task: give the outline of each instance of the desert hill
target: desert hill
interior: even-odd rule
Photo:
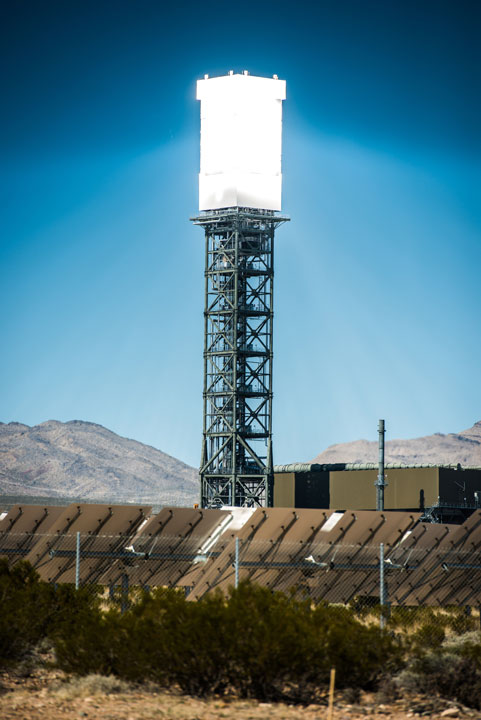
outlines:
[[[385,463],[407,463],[458,464],[476,466],[481,466],[481,421],[477,421],[471,428],[457,433],[443,434],[439,433],[419,438],[403,440],[397,439],[385,441]],[[358,440],[351,442],[332,445],[317,456],[312,462],[317,463],[334,463],[338,462],[357,463],[378,462],[378,445],[377,441]]]
[[[182,505],[192,505],[198,498],[198,471],[178,460],[150,446],[119,436],[100,425],[76,420],[64,423],[51,420],[32,427],[18,423],[0,423],[0,494],[12,496],[32,496],[84,498],[89,500]]]
[[[100,425],[82,421],[60,422],[51,420],[32,427],[18,423],[0,423],[0,495],[82,499],[98,501],[127,502],[161,505],[191,505],[198,500],[198,471],[178,460],[150,446],[119,436]],[[456,464],[481,466],[481,421],[475,423],[473,427],[458,433],[433,435],[415,439],[386,441],[386,463],[413,463]],[[358,440],[330,446],[312,461],[318,463],[377,463],[378,450],[376,441]]]

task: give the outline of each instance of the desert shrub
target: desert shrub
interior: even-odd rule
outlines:
[[[104,676],[96,674],[82,676],[75,676],[70,678],[66,681],[52,687],[52,693],[65,700],[70,700],[75,698],[96,695],[127,693],[131,691],[132,687],[126,682],[114,676]]]
[[[438,653],[429,653],[422,657],[415,660],[410,671],[417,677],[417,688],[428,694],[438,694],[449,699],[456,700],[466,705],[481,709],[481,675],[477,662],[471,658],[446,653],[442,654]]]
[[[319,606],[314,611],[316,627],[322,641],[324,653],[329,665],[336,667],[336,682],[339,687],[357,686],[365,689],[374,687],[381,675],[397,667],[400,662],[400,648],[395,640],[390,635],[382,633],[377,625],[366,626],[357,621],[345,607]]]
[[[479,624],[479,620],[471,615],[466,613],[463,609],[457,609],[459,610],[447,619],[446,626],[456,634],[461,635],[474,630]]]
[[[151,596],[145,595],[142,602],[135,607],[130,614],[124,615],[121,619],[125,640],[128,644],[130,659],[124,654],[118,658],[117,671],[124,677],[134,680],[148,679],[161,684],[178,684],[184,693],[200,695],[223,691],[227,685],[229,649],[226,645],[225,628],[226,605],[224,597],[219,594],[210,594],[197,603],[186,602],[183,592],[173,589],[157,589]]]
[[[0,663],[4,665],[22,656],[26,649],[40,638],[40,634],[36,626],[36,617],[34,613],[35,585],[37,581],[37,577],[31,567],[25,563],[20,563],[12,569],[9,568],[8,563],[5,559],[0,559]]]
[[[96,600],[91,592],[83,591],[75,592],[71,586],[60,586],[56,588],[52,585],[41,581],[33,568],[26,562],[20,562],[11,568],[4,559],[0,559],[0,665],[4,665],[17,661],[39,643],[54,634],[61,625],[70,625],[73,633],[77,616],[84,614],[89,617]]]
[[[231,649],[229,661],[229,679],[242,696],[274,699],[282,695],[282,690],[286,684],[291,684],[291,692],[303,692],[319,671],[319,662],[315,655],[315,642],[313,637],[312,612],[307,601],[299,600],[282,593],[274,593],[267,588],[242,583],[237,590],[232,590],[226,607],[225,638]]]
[[[387,703],[391,703],[397,699],[399,695],[399,688],[393,676],[386,674],[381,679],[378,685],[376,696],[376,702],[382,704]]]
[[[433,609],[420,606],[395,606],[391,608],[391,614],[389,624],[391,628],[403,630],[413,629],[421,625],[437,623],[438,619]]]
[[[76,625],[76,634],[64,633],[61,627],[55,636],[55,649],[58,665],[66,671],[84,675],[94,673],[105,675],[113,674],[131,681],[151,680],[162,685],[177,683],[184,692],[201,695],[210,692],[220,692],[225,684],[225,652],[219,632],[222,622],[219,616],[224,612],[224,602],[222,596],[209,596],[199,603],[187,603],[183,594],[177,590],[160,588],[150,594],[144,593],[136,604],[123,614],[114,608],[104,613],[97,612],[79,619]]]
[[[471,657],[474,659],[478,660],[481,669],[481,633],[478,629],[474,631],[470,631],[462,635],[452,635],[445,639],[443,643],[443,649],[448,653]]]
[[[108,675],[115,673],[116,658],[122,651],[120,646],[123,639],[119,622],[120,613],[114,609],[104,613],[97,608],[91,608],[89,612],[77,614],[75,626],[68,621],[59,623],[52,632],[52,636],[57,663],[63,670],[81,675],[97,674]]]
[[[331,667],[336,667],[338,687],[368,687],[374,684],[385,667],[397,658],[397,649],[391,638],[381,634],[378,628],[367,627],[356,619],[351,611],[342,607],[319,605],[313,609],[309,599],[300,600],[282,593],[273,593],[269,589],[242,583],[238,589],[232,591],[226,608],[227,616],[226,630],[228,642],[231,649],[229,667],[233,668],[230,680],[243,696],[281,698],[288,686],[291,699],[300,700],[312,693],[315,688],[328,682]]]
[[[363,617],[370,614],[375,613],[379,614],[379,597],[373,596],[356,596],[350,600],[347,607],[356,615]]]
[[[85,598],[77,594],[74,603],[72,590],[64,587],[57,590],[52,586],[39,580],[38,575],[28,563],[21,562],[10,568],[6,560],[0,559],[0,664],[4,665],[18,660],[42,640],[47,637],[55,625],[85,603]]]
[[[418,652],[422,652],[426,649],[440,648],[445,638],[445,630],[442,624],[431,622],[427,622],[419,627],[410,637],[410,642],[411,648]]]
[[[471,631],[462,636],[450,636],[434,648],[415,646],[406,668],[398,677],[399,684],[406,689],[423,692],[429,694],[438,694],[449,699],[456,700],[470,706],[481,710],[481,633]]]
[[[355,687],[355,688],[349,687],[343,689],[341,694],[343,699],[344,703],[353,705],[359,703],[361,699],[361,692],[360,688]],[[339,695],[339,693],[336,694]]]
[[[371,687],[390,664],[396,665],[399,651],[392,639],[373,627],[368,628],[355,619],[348,609],[324,606],[312,607],[310,603],[282,593],[244,583],[227,597],[213,593],[196,602],[187,602],[182,593],[172,589],[159,589],[141,599],[122,615],[116,610],[79,617],[75,636],[57,631],[55,640],[58,663],[65,670],[82,674],[113,674],[131,681],[151,680],[161,685],[176,684],[186,693],[204,695],[232,689],[244,697],[301,700],[309,699],[327,681],[331,666],[337,667],[338,687]]]

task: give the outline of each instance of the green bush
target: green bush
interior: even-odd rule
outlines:
[[[441,647],[445,639],[445,630],[442,624],[431,622],[427,622],[417,629],[410,638],[411,648],[418,652],[422,652],[426,649],[433,649]]]
[[[412,666],[411,671],[417,679],[418,688],[427,694],[438,694],[448,699],[455,700],[469,706],[481,709],[481,676],[478,663],[471,658],[448,654],[437,653],[433,652],[416,659]]]
[[[0,657],[3,664],[17,660],[46,637],[53,643],[58,666],[68,672],[83,676],[97,674],[137,682],[149,680],[164,686],[176,685],[184,692],[201,696],[231,690],[243,697],[304,701],[314,697],[328,681],[330,667],[336,667],[338,688],[372,688],[386,670],[399,665],[399,648],[390,636],[360,622],[348,608],[324,605],[314,606],[308,601],[245,583],[225,597],[213,592],[197,602],[188,602],[180,590],[158,589],[151,593],[137,593],[128,610],[122,614],[117,606],[105,611],[90,590],[75,591],[72,586],[54,586],[40,581],[34,570],[25,562],[9,568],[7,562],[0,562]]]
[[[38,596],[37,577],[32,568],[25,563],[19,563],[11,571],[5,559],[0,559],[0,664],[4,665],[21,657],[27,649],[42,637],[41,629],[38,625],[39,616],[36,611],[36,603]]]
[[[90,618],[95,602],[91,592],[83,591],[76,592],[71,586],[63,585],[56,588],[50,584],[40,581],[38,575],[27,562],[21,562],[10,568],[6,559],[0,559],[0,665],[4,666],[20,659],[44,638],[54,635],[60,627],[74,627],[77,617],[82,614]]]
[[[449,628],[458,635],[462,635],[468,632],[475,630],[479,623],[479,620],[475,618],[471,615],[466,613],[463,609],[459,608],[447,622],[447,627]]]
[[[440,619],[436,614],[433,608],[420,606],[393,606],[391,609],[391,614],[389,622],[389,626],[394,629],[403,630],[411,629],[417,626],[421,623],[422,625],[439,623]]]
[[[422,646],[418,644],[411,647],[412,654],[408,662],[407,668],[399,677],[400,682],[404,687],[429,694],[438,694],[449,699],[458,701],[481,710],[481,633],[471,631],[462,636],[453,636],[449,637],[435,647]]]
[[[177,684],[185,693],[203,695],[233,690],[243,697],[302,700],[313,696],[328,680],[330,668],[336,666],[338,687],[372,687],[388,666],[397,664],[399,651],[392,639],[373,627],[368,628],[354,618],[351,611],[336,607],[320,606],[313,608],[309,602],[249,584],[242,584],[226,598],[220,594],[210,594],[197,602],[187,602],[179,590],[161,589],[145,595],[122,616],[116,609],[103,614],[98,611],[78,618],[75,635],[58,630],[54,637],[58,664],[65,670],[82,674],[113,674],[131,681],[151,680],[164,685]]]

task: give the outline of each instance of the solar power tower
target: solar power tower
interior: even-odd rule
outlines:
[[[205,230],[205,279],[203,433],[200,474],[202,507],[241,506],[271,506],[273,501],[272,422],[272,399],[274,240],[276,228],[289,218],[281,215],[281,182],[282,102],[285,98],[285,81],[274,78],[255,77],[245,73],[212,78],[206,76],[197,83],[197,97],[201,102],[201,142],[199,186],[199,215],[191,220]]]

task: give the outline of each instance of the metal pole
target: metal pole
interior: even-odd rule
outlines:
[[[76,554],[75,577],[75,589],[78,590],[80,582],[80,532],[76,532]]]
[[[239,539],[237,536],[235,539],[235,588],[237,588],[239,583]]]
[[[328,720],[332,720],[333,710],[334,695],[335,681],[336,669],[331,667],[330,676],[329,696],[328,703],[328,709],[327,716]]]
[[[380,602],[381,608],[380,623],[380,627],[382,631],[385,626],[385,617],[386,595],[385,577],[384,550],[384,544],[380,542]]]
[[[270,268],[272,272],[270,282],[269,299],[270,317],[269,315],[270,329],[270,338],[269,369],[267,380],[269,391],[268,427],[267,470],[268,471],[266,493],[266,507],[274,507],[273,488],[274,484],[273,469],[272,430],[273,376],[273,319],[274,315],[273,311],[274,305],[274,249],[275,229],[272,225],[270,235],[271,239]]]
[[[385,421],[381,418],[378,425],[379,441],[378,439],[379,449],[379,464],[378,475],[376,485],[377,490],[376,497],[376,509],[379,511],[384,511],[384,489],[386,486],[385,480],[384,461],[385,428]]]
[[[208,368],[207,352],[208,348],[208,296],[209,280],[208,276],[209,258],[210,235],[207,231],[205,234],[205,267],[204,298],[204,348],[203,359],[204,369],[203,392],[203,428],[201,458],[200,469],[200,493],[199,497],[200,507],[203,508],[208,506],[208,493],[203,473],[205,464],[208,456],[207,443],[207,411],[208,403],[207,398]]]
[[[123,614],[128,608],[129,582],[129,578],[128,574],[124,573],[121,578],[121,614]]]
[[[238,487],[238,463],[240,458],[238,458],[239,449],[238,436],[239,424],[245,425],[245,409],[243,400],[239,396],[239,363],[237,355],[239,348],[239,286],[245,291],[245,277],[239,278],[239,218],[238,215],[235,222],[234,241],[234,302],[233,317],[232,340],[235,351],[233,362],[233,383],[234,393],[232,410],[233,414],[233,426],[232,447],[230,492],[231,498],[231,505],[242,505],[240,487]],[[247,342],[245,334],[245,319],[243,319],[243,340],[244,344]],[[245,304],[246,301],[245,292],[243,298]]]

